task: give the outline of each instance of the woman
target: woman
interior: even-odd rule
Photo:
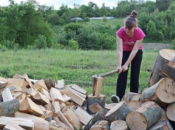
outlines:
[[[133,92],[138,93],[139,85],[139,77],[141,64],[142,58],[142,42],[145,36],[144,32],[138,27],[137,26],[137,18],[136,20],[137,13],[136,11],[132,11],[130,15],[130,16],[127,17],[124,22],[124,27],[122,27],[118,30],[116,34],[117,36],[117,55],[118,65],[117,69],[119,74],[117,81],[116,87],[117,87],[116,91],[116,95],[112,95],[111,98],[111,100],[115,103],[119,102],[123,97],[124,96],[127,83],[127,79],[128,69],[131,62],[131,68],[130,87],[130,91]]]

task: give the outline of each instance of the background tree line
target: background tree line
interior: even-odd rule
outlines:
[[[117,3],[116,2],[116,7],[110,8],[103,3],[101,7],[98,7],[96,3],[90,2],[86,5],[80,5],[74,4],[74,8],[70,8],[66,5],[62,5],[57,11],[52,7],[47,6],[43,5],[39,5],[35,0],[29,0],[26,2],[21,2],[20,4],[16,4],[13,0],[9,0],[10,4],[6,7],[0,7],[0,48],[8,48],[12,49],[17,48],[42,48],[51,47],[55,48],[82,49],[116,49],[116,32],[123,24],[118,24],[111,26],[106,18],[108,16],[112,16],[116,18],[123,18],[127,16],[132,10],[136,10],[139,14],[138,17],[139,23],[139,27],[143,29],[147,36],[145,41],[152,42],[160,42],[165,41],[174,43],[175,35],[174,26],[175,28],[175,17],[173,17],[175,14],[175,1],[171,0],[156,0],[156,2],[140,0],[139,1],[131,0],[123,0]],[[90,17],[103,17],[103,22],[99,24],[97,23],[90,22]],[[72,21],[71,19],[76,17],[80,17],[84,20],[80,21]]]

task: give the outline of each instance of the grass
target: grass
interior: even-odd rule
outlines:
[[[0,76],[4,77],[9,78],[13,77],[13,75],[18,74],[24,74],[24,73],[28,74],[29,78],[34,79],[43,79],[50,78],[56,80],[64,79],[66,82],[66,84],[76,84],[86,89],[89,93],[92,93],[92,75],[104,73],[112,70],[116,69],[117,65],[116,55],[116,51],[84,51],[80,50],[76,51],[66,50],[55,50],[51,49],[39,50],[26,50],[11,50],[0,53]],[[152,67],[154,64],[156,57],[158,53],[157,51],[149,51],[145,50],[144,52],[142,64],[141,68],[140,81],[140,90],[142,90],[147,86]],[[110,96],[115,93],[115,87],[116,81],[118,74],[114,74],[104,78],[103,82],[102,93],[106,95],[107,102],[110,102]],[[127,91],[129,91],[129,74],[128,77]]]

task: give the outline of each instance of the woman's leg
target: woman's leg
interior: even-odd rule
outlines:
[[[141,50],[139,50],[134,58],[131,63],[131,71],[130,86],[130,91],[133,92],[138,93],[139,87],[139,80],[140,70],[142,59],[142,55],[143,51]]]
[[[123,97],[125,93],[127,82],[127,78],[128,70],[124,72],[121,72],[118,76],[116,87],[116,93],[117,95],[120,99],[120,101]],[[127,61],[129,56],[131,52],[129,51],[123,51],[123,54],[122,65],[124,65],[126,61]]]

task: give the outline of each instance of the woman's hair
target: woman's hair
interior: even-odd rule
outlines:
[[[126,28],[131,29],[132,29],[132,28],[137,26],[137,21],[136,16],[137,18],[137,13],[134,9],[134,11],[132,11],[130,15],[125,19],[124,24]]]

